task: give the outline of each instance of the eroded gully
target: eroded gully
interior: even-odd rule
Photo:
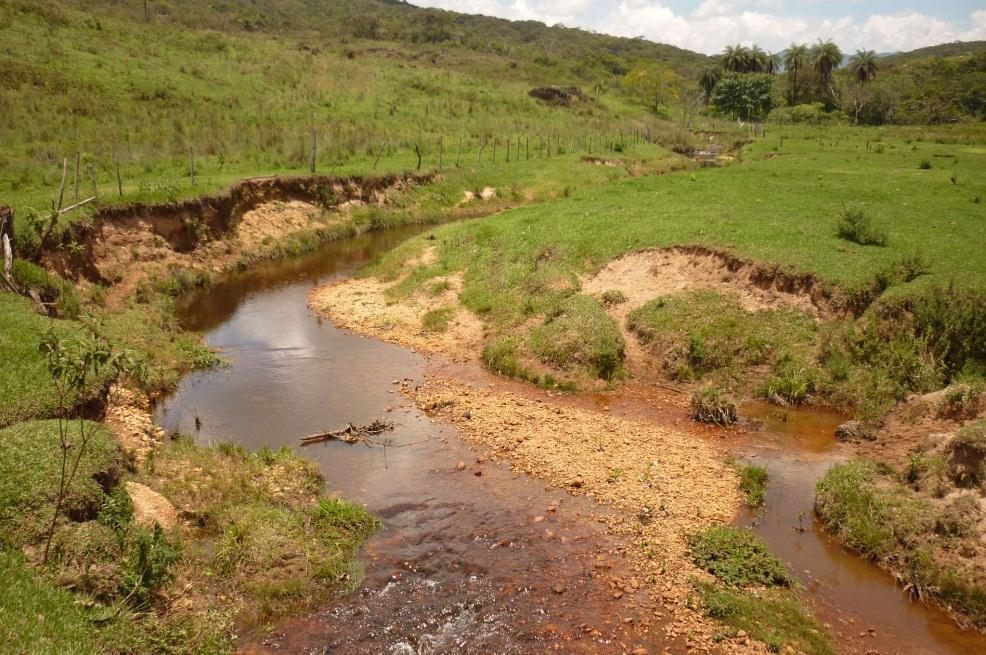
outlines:
[[[319,463],[329,490],[364,504],[385,522],[364,550],[366,577],[360,590],[311,615],[286,622],[271,634],[244,639],[243,652],[416,654],[489,653],[625,653],[641,647],[651,653],[687,651],[683,641],[666,637],[656,609],[642,592],[614,600],[608,580],[624,573],[620,547],[595,519],[602,510],[588,501],[553,490],[504,466],[483,461],[449,427],[436,424],[399,394],[395,381],[423,379],[432,362],[396,346],[340,330],[308,310],[306,299],[312,286],[339,279],[423,228],[410,228],[366,235],[326,245],[314,253],[227,276],[207,291],[186,298],[179,311],[184,327],[205,332],[208,345],[221,349],[230,366],[186,375],[176,392],[158,404],[155,418],[167,429],[196,435],[201,442],[231,441],[247,448],[297,446],[299,436],[386,416],[397,424],[386,449],[332,442],[304,448],[304,455]],[[842,652],[967,654],[986,651],[986,639],[958,629],[943,612],[909,602],[889,577],[830,543],[811,524],[813,482],[842,454],[833,440],[835,418],[810,413],[779,420],[769,407],[752,405],[746,411],[763,422],[763,430],[734,438],[742,456],[763,461],[773,476],[763,514],[747,518],[800,577],[814,610],[837,632]],[[565,397],[562,401],[666,423],[683,419],[658,393],[632,387],[620,395]],[[473,369],[462,373],[476,380],[486,375]],[[456,470],[459,460],[470,464],[466,471]]]

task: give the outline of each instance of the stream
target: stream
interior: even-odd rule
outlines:
[[[178,312],[184,328],[205,332],[208,345],[221,350],[229,366],[186,375],[176,391],[157,404],[154,417],[165,429],[194,434],[201,443],[232,442],[250,449],[298,445],[303,435],[386,417],[397,425],[386,448],[331,442],[305,447],[302,452],[320,465],[328,490],[363,504],[384,521],[384,528],[367,543],[364,553],[366,576],[360,590],[310,615],[289,621],[271,634],[244,637],[242,653],[364,653],[402,655],[497,653],[627,653],[635,648],[685,653],[685,643],[667,639],[644,593],[613,599],[608,578],[624,574],[617,544],[595,518],[605,510],[492,462],[481,461],[450,427],[435,423],[399,393],[397,382],[422,380],[430,367],[426,358],[394,345],[340,330],[307,309],[307,295],[312,287],[351,276],[358,267],[426,228],[412,227],[369,234],[325,245],[315,252],[225,276],[211,288],[184,298]],[[811,517],[814,483],[842,454],[833,436],[838,417],[811,412],[780,415],[770,405],[750,404],[743,411],[764,425],[738,448],[744,458],[765,464],[771,475],[766,506],[759,515],[746,518],[805,584],[807,599],[822,621],[831,624],[843,652],[986,654],[986,638],[960,629],[942,611],[911,602],[888,575],[843,551],[816,530]],[[609,401],[615,414],[640,415],[640,400]]]

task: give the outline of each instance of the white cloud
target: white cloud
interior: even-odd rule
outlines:
[[[846,52],[862,48],[883,52],[905,50],[958,40],[986,40],[986,9],[970,13],[970,27],[964,30],[953,23],[913,10],[905,10],[892,14],[874,14],[861,21],[850,16],[834,19],[824,19],[813,15],[783,13],[785,0],[703,0],[692,13],[678,14],[659,0],[622,0],[616,5],[600,0],[417,0],[424,5],[520,20],[538,20],[547,24],[561,23],[621,36],[642,36],[648,39],[710,54],[720,52],[725,45],[734,43],[757,44],[769,51],[780,51],[794,41],[811,43],[819,39],[832,38]]]

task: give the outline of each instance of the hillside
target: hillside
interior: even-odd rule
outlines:
[[[568,29],[426,10],[388,1],[314,2],[264,0],[245,10],[242,3],[150,2],[146,21],[139,3],[65,1],[41,4],[17,1],[0,4],[0,109],[0,135],[7,147],[0,157],[0,195],[21,215],[48,207],[57,194],[64,160],[68,158],[70,198],[87,197],[94,183],[101,201],[171,199],[213,190],[243,176],[309,171],[313,129],[317,137],[316,167],[343,172],[416,168],[416,149],[432,164],[442,149],[474,153],[492,139],[602,138],[656,124],[652,112],[628,94],[621,81],[626,71],[662,60],[685,71],[705,57],[640,40],[620,39]],[[528,96],[531,86],[580,85],[591,97],[573,107],[554,107]],[[74,180],[78,152],[81,182]]]
[[[971,56],[986,51],[986,41],[971,41],[967,42],[955,42],[926,47],[904,52],[889,53],[881,58],[883,64],[894,65],[930,57],[940,57]]]

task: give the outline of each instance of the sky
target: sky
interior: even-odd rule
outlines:
[[[409,0],[412,4],[517,20],[536,20],[551,25],[558,23],[613,35],[644,38],[709,54],[718,53],[728,44],[758,45],[771,52],[783,50],[793,41],[811,43],[819,39],[833,39],[845,53],[864,48],[884,52],[904,51],[951,41],[986,40],[986,0],[941,0],[918,2],[910,0],[477,0]]]

